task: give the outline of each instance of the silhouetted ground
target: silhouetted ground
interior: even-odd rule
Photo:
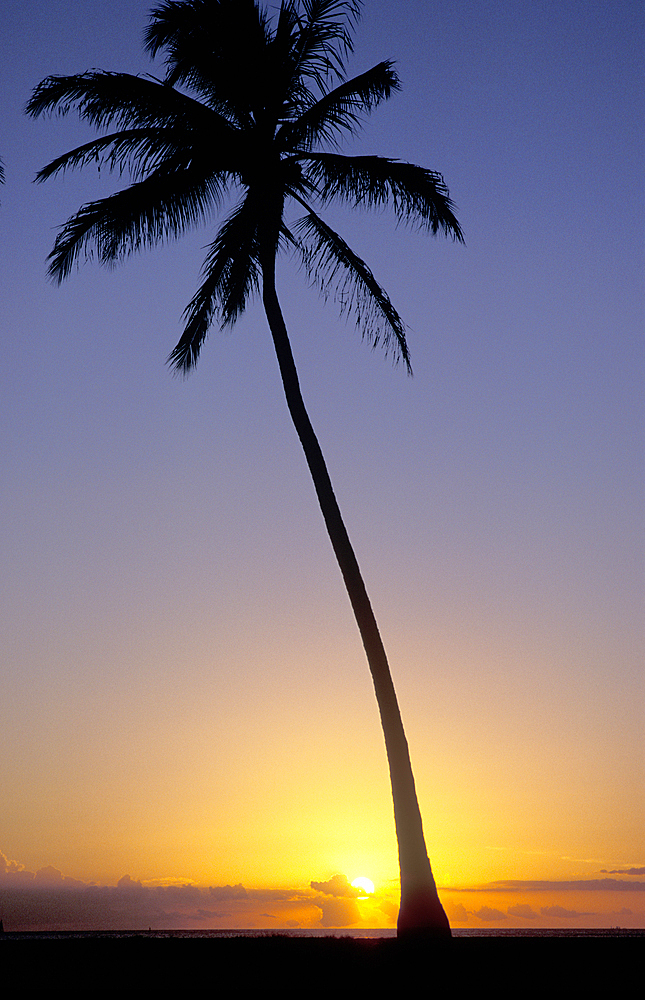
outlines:
[[[125,990],[181,991],[181,995],[213,990],[241,996],[265,993],[343,996],[346,989],[401,990],[430,995],[442,990],[460,996],[463,990],[487,990],[503,996],[525,990],[565,991],[615,991],[642,972],[644,937],[572,938],[455,938],[444,945],[404,948],[395,939],[303,938],[272,936],[253,938],[151,938],[134,935],[128,938],[24,939],[10,934],[0,942],[0,965],[5,983],[14,981],[14,989],[61,989],[69,996]],[[13,972],[17,979],[5,978]]]

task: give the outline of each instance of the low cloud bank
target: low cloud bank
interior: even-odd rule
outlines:
[[[505,880],[487,884],[480,889],[489,892],[500,891],[582,891],[645,892],[645,881],[639,882],[630,882],[608,878],[605,879],[594,879],[561,881],[553,880],[535,880],[531,881]]]
[[[609,870],[602,869],[600,874],[604,874],[615,875],[613,874],[627,875],[640,876],[645,875],[645,867],[628,867],[630,868]]]
[[[356,901],[361,892],[351,886],[345,876],[335,875],[326,881],[311,882],[310,888],[265,890],[247,889],[243,884],[203,887],[190,883],[146,884],[126,874],[113,886],[100,885],[65,876],[51,864],[33,873],[0,852],[0,906],[6,930],[96,930],[179,929],[320,928],[350,927],[359,923],[363,914]],[[393,916],[386,900],[379,904],[375,898],[372,912],[378,914],[376,926],[389,925]]]
[[[261,890],[238,885],[200,886],[187,882],[144,883],[126,874],[114,886],[100,885],[69,877],[50,864],[34,872],[0,852],[0,912],[7,930],[253,929],[382,927],[394,925],[398,909],[396,897],[376,894],[366,903],[344,875],[337,874],[320,881],[312,880],[308,887]],[[645,918],[638,893],[645,892],[645,881],[609,878],[566,881],[530,881],[506,880],[471,888],[440,890],[451,922],[456,925],[479,926],[642,926]],[[597,893],[586,902],[575,895],[581,891]],[[611,874],[640,875],[642,870],[633,868]],[[614,895],[628,892],[632,899]],[[525,899],[512,902],[520,893]],[[512,897],[502,901],[502,893]]]

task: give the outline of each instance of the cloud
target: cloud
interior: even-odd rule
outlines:
[[[208,887],[208,893],[211,898],[224,899],[242,899],[247,898],[248,894],[244,886],[240,883],[233,886],[229,885],[218,887]]]
[[[310,885],[312,889],[321,894],[314,902],[321,912],[320,924],[324,927],[347,927],[359,922],[361,917],[360,911],[355,899],[362,894],[361,890],[352,886],[346,876],[341,874],[335,874],[328,880],[324,882],[311,881]]]
[[[325,899],[319,899],[316,904],[322,910],[321,925],[324,927],[348,927],[360,921],[360,912],[357,904],[354,899],[349,899],[331,896],[333,898]]]
[[[84,888],[89,884],[69,876],[64,876],[61,871],[51,865],[39,869],[34,873],[27,870],[25,866],[16,861],[10,860],[0,851],[0,886],[14,886],[19,884],[26,888],[38,889],[57,888],[62,889]]]
[[[484,906],[477,911],[475,911],[475,915],[481,920],[486,922],[507,919],[506,914],[497,909]]]
[[[123,875],[115,885],[99,885],[66,876],[53,865],[45,865],[34,872],[0,852],[0,893],[5,927],[14,930],[64,930],[181,929],[322,928],[364,926],[393,926],[398,909],[393,898],[386,897],[356,903],[361,893],[341,874],[297,888],[256,889],[237,884],[201,886],[185,880],[160,878],[142,881],[130,874]],[[456,894],[445,901],[451,922],[461,925],[506,925],[525,926],[528,921],[556,923],[578,919],[602,918],[607,925],[626,922],[631,926],[639,926],[641,906],[619,909],[623,904],[637,901],[633,894],[645,890],[645,880],[607,878],[592,880],[562,881],[502,881],[468,890],[481,906],[474,910],[466,897]],[[603,890],[630,894],[632,899],[607,896],[612,912],[581,913],[568,907],[582,905],[582,900],[559,894],[573,890]],[[548,890],[547,905],[539,909],[535,896],[521,898],[508,907],[509,899],[504,899],[504,912],[493,904],[503,901],[498,893],[517,894]],[[597,897],[592,900],[597,912],[606,909]],[[629,874],[638,874],[640,869],[632,868]],[[488,899],[480,893],[492,893]]]
[[[309,888],[247,889],[243,884],[212,886],[199,886],[187,881],[155,879],[143,882],[128,874],[123,875],[115,885],[97,885],[66,876],[51,864],[34,873],[0,853],[0,892],[5,927],[12,930],[58,930],[183,929],[284,928],[349,927],[365,919],[365,912],[355,902],[361,891],[351,886],[345,876],[336,875],[324,882],[313,882]],[[387,901],[382,899],[383,911],[378,925],[391,925],[392,919],[385,919]]]
[[[143,889],[142,882],[134,880],[127,874],[117,881],[117,888],[132,891],[137,891]]]
[[[548,917],[569,918],[576,918],[584,916],[596,916],[596,914],[592,912],[581,912],[568,910],[561,906],[555,905],[545,907],[541,907],[541,914]]]
[[[630,868],[614,870],[601,870],[601,874],[608,874],[635,875],[633,876],[641,875],[645,875],[645,867],[630,867]]]
[[[312,881],[310,884],[312,889],[325,894],[340,897],[356,898],[361,895],[361,890],[352,886],[346,876],[339,874],[335,874],[326,882],[316,882]]]
[[[393,903],[387,900],[381,900],[378,904],[378,910],[383,913],[388,917],[390,922],[394,924],[398,915],[399,908],[398,904]]]
[[[14,860],[9,860],[4,853],[0,852],[0,877],[8,875],[15,879],[19,878],[28,881],[33,881],[34,877],[34,873],[27,871],[24,865]]]
[[[645,881],[639,882],[630,882],[608,878],[602,879],[572,880],[568,881],[546,880],[525,881],[515,880],[503,880],[486,884],[475,889],[469,889],[464,891],[510,892],[543,891],[612,891],[616,892],[629,891],[645,891]]]
[[[444,907],[451,923],[466,923],[469,918],[468,910],[460,903],[452,903],[446,900]]]
[[[521,917],[528,919],[534,919],[538,917],[538,914],[527,904],[519,904],[519,905],[508,907],[507,912],[509,916]]]
[[[165,929],[171,927],[193,929],[216,927],[249,927],[261,920],[268,903],[273,907],[275,900],[262,898],[262,892],[248,893],[243,884],[201,887],[189,883],[157,884],[147,885],[125,873],[114,886],[101,886],[65,876],[55,866],[47,865],[34,873],[0,853],[0,892],[5,926],[11,929],[52,929],[56,930],[146,928]],[[310,926],[319,921],[321,912],[310,890],[289,893],[282,890],[267,895],[281,901],[285,920]]]

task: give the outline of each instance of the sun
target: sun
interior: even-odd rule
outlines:
[[[366,895],[372,895],[375,891],[375,887],[373,883],[369,878],[363,877],[357,877],[351,882],[352,887],[361,889]]]

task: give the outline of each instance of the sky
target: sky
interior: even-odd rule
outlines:
[[[406,0],[369,0],[357,30],[350,74],[393,58],[403,90],[373,114],[347,153],[375,153],[421,164],[444,175],[466,238],[464,246],[396,226],[392,215],[331,211],[326,217],[368,263],[408,324],[414,378],[375,350],[311,289],[288,256],[279,263],[278,287],[306,401],[320,440],[387,649],[409,743],[427,844],[442,901],[454,927],[645,927],[643,383],[644,146],[642,129],[645,16],[637,0]],[[0,912],[8,929],[179,927],[393,927],[397,911],[398,867],[386,756],[368,666],[284,400],[262,307],[256,303],[231,332],[213,329],[196,371],[187,380],[173,377],[164,361],[180,336],[182,311],[196,289],[208,228],[107,270],[90,261],[57,288],[46,277],[46,260],[59,226],[84,203],[114,189],[115,180],[90,169],[34,186],[37,169],[94,134],[74,119],[26,119],[23,105],[41,78],[95,68],[159,74],[141,46],[150,0],[12,0],[5,6],[0,129],[6,183],[0,191],[0,272],[4,362],[0,374],[3,561],[0,808]],[[367,897],[349,884],[361,875],[376,889]]]

